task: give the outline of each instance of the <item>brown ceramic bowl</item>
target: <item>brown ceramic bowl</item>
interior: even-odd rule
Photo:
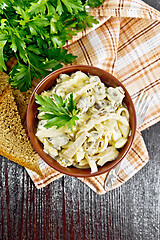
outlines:
[[[102,174],[110,170],[116,166],[125,156],[129,150],[132,144],[135,135],[136,127],[136,116],[134,107],[133,103],[129,94],[121,82],[117,80],[114,76],[107,72],[101,69],[95,67],[84,65],[79,65],[75,66],[71,66],[62,68],[53,72],[44,78],[37,86],[34,91],[32,95],[28,106],[27,115],[27,126],[30,139],[32,144],[36,151],[45,162],[49,165],[56,170],[60,172],[71,176],[80,177],[90,177]],[[42,145],[35,135],[36,131],[37,123],[36,114],[37,116],[37,105],[35,101],[35,96],[34,98],[35,93],[40,94],[45,90],[50,89],[54,84],[55,86],[55,81],[59,75],[63,73],[70,74],[77,71],[81,71],[87,74],[95,75],[99,76],[102,82],[107,86],[111,86],[113,87],[120,86],[124,89],[125,93],[124,103],[127,105],[129,111],[130,117],[130,123],[131,133],[126,144],[120,151],[118,157],[114,160],[105,164],[104,166],[98,168],[98,172],[91,174],[90,169],[80,169],[73,167],[68,167],[66,168],[62,166],[54,159],[43,151],[43,147]]]

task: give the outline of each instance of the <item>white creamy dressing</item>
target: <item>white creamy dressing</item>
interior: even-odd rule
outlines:
[[[57,80],[57,85],[50,90],[44,92],[40,95],[51,97],[55,102],[53,95],[54,93],[62,96],[64,100],[69,97],[70,93],[73,92],[73,95],[77,108],[80,108],[80,112],[76,115],[80,118],[76,122],[76,126],[73,127],[73,132],[66,126],[57,129],[54,127],[47,129],[44,126],[46,121],[39,119],[43,112],[39,112],[38,117],[39,120],[36,136],[44,144],[44,150],[60,163],[61,165],[66,167],[72,165],[81,168],[91,168],[91,173],[98,171],[98,165],[102,167],[106,162],[114,160],[119,154],[118,149],[122,148],[126,144],[129,133],[129,114],[128,109],[124,106],[123,101],[125,95],[124,90],[120,87],[112,88],[114,87],[107,87],[103,84],[98,76],[89,76],[83,72],[77,71],[70,76],[66,74],[61,74]]]

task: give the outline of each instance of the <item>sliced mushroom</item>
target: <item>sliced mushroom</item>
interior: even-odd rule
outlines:
[[[79,108],[81,109],[81,113],[83,113],[87,112],[89,108],[93,106],[95,102],[95,97],[92,95],[90,95],[86,97],[81,97],[78,101],[76,105],[78,109]]]
[[[101,82],[97,84],[93,89],[98,95],[105,95],[106,91],[105,93],[105,85]]]
[[[54,138],[55,137],[47,137],[48,142],[50,142],[53,146],[55,149],[60,150],[62,146],[67,144],[69,140],[68,136],[67,136],[64,134],[60,135],[59,135]]]
[[[113,101],[119,104],[122,103],[124,96],[125,96],[124,93],[123,89],[120,87],[112,88],[114,87],[111,87],[107,88],[107,96],[110,101]]]

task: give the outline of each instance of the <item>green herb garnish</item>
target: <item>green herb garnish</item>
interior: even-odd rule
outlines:
[[[96,7],[100,6],[103,2],[105,0],[89,0],[85,3],[88,5],[92,7]]]
[[[79,119],[76,115],[79,111],[79,109],[77,109],[75,105],[75,101],[73,99],[73,93],[70,94],[69,98],[64,101],[63,101],[62,97],[57,95],[58,94],[53,94],[56,104],[50,97],[44,96],[44,98],[36,93],[35,92],[36,103],[42,106],[37,109],[46,113],[40,117],[40,119],[47,120],[47,123],[43,127],[50,128],[53,126],[57,126],[57,129],[67,124],[69,129],[72,131],[73,131],[73,126],[77,126],[76,125],[75,121]]]
[[[9,0],[0,0],[0,71],[7,71],[6,62],[14,55],[17,59],[17,64],[10,73],[10,77],[9,81],[12,86],[16,87],[22,91],[26,91],[32,84],[32,79],[35,78],[40,79],[55,70],[61,68],[65,64],[72,63],[76,57],[71,54],[68,54],[67,50],[62,48],[65,45],[66,41],[71,39],[71,36],[75,35],[87,27],[89,27],[99,22],[94,17],[89,15],[85,8],[85,5],[96,6],[101,4],[102,0],[98,0],[98,3],[94,0],[85,1],[81,0]]]

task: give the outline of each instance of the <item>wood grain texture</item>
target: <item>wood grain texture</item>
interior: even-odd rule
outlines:
[[[21,239],[26,240],[53,240],[57,239],[96,240],[106,239],[113,240],[156,240],[160,239],[160,144],[160,122],[142,133],[149,152],[150,160],[148,164],[135,175],[130,180],[120,187],[102,196],[99,196],[81,182],[75,178],[66,176],[57,180],[41,190],[37,190],[24,169],[16,164],[0,156],[0,240],[7,240],[5,239],[17,240]],[[160,10],[160,0],[146,0],[146,2]]]
[[[160,185],[159,181],[160,177],[160,148],[159,144],[160,136],[160,123],[143,132],[143,134],[149,152],[150,158],[150,162],[126,183],[120,187],[102,196],[96,194],[81,182],[75,178],[66,176],[52,183],[44,189],[37,190],[23,168],[1,157],[0,197],[0,208],[1,212],[0,217],[0,239],[36,239],[40,240],[49,239],[92,239],[96,240],[103,239],[113,239],[132,240],[146,239],[144,240],[160,239],[160,232],[159,228],[160,220]]]

